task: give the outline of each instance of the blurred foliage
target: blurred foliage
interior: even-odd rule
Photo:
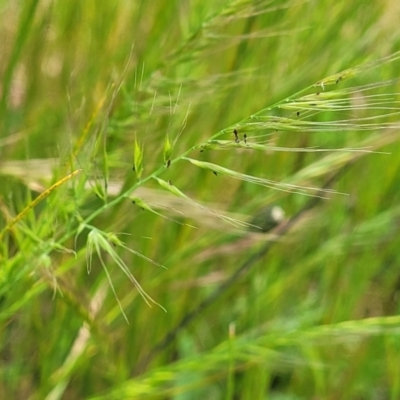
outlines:
[[[140,1],[85,1],[30,0],[0,2],[0,307],[0,399],[138,398],[209,399],[396,399],[400,398],[399,329],[399,163],[399,3],[393,0],[339,2],[306,0]],[[287,219],[270,233],[251,232],[255,215],[274,204],[283,208]]]

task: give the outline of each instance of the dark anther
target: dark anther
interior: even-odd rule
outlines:
[[[238,143],[239,143],[240,139],[239,141],[238,133],[236,129],[235,130],[234,128],[233,133],[235,136],[235,142]]]

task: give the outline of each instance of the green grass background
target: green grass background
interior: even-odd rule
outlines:
[[[1,399],[282,399],[400,399],[399,234],[399,67],[400,33],[398,26],[400,7],[396,0],[354,1],[350,2],[279,0],[83,1],[0,1],[0,386]],[[299,219],[273,242],[269,236],[249,237],[245,226],[227,221],[226,216],[245,222],[261,207],[273,203],[281,206],[289,219],[301,211]],[[154,348],[188,313],[216,290],[258,251],[270,250],[252,262],[250,267],[164,346]],[[291,148],[361,148],[374,151],[291,152]],[[277,182],[268,187],[238,178],[240,173]],[[248,137],[248,145],[234,143],[233,129]],[[213,174],[204,162],[227,168],[227,173]],[[322,188],[329,179],[331,189],[341,193],[324,193],[304,188]],[[141,296],[137,284],[148,294],[149,307]],[[197,167],[182,156],[202,162]],[[64,178],[77,169],[82,169],[74,177]],[[175,187],[188,197],[174,195]],[[165,189],[154,177],[168,182]],[[302,186],[293,190],[283,183]]]

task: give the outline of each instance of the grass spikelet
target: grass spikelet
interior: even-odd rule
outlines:
[[[275,181],[263,178],[256,177],[238,172],[221,166],[219,165],[190,158],[184,157],[183,159],[187,161],[200,168],[209,170],[214,173],[228,176],[232,178],[252,183],[273,189],[285,192],[296,193],[311,196],[313,196],[312,191],[318,192],[322,190],[321,189],[310,187],[299,186],[294,184]],[[336,191],[329,189],[323,189],[322,191],[329,193],[335,193]],[[319,194],[315,196],[320,197]]]
[[[400,50],[386,57],[367,63],[358,65],[358,66],[350,68],[338,73],[325,78],[317,82],[314,86],[320,86],[324,90],[325,86],[337,84],[342,81],[352,78],[361,74],[362,73],[372,69],[374,69],[387,63],[392,62],[400,58]]]
[[[171,218],[157,211],[149,204],[142,199],[137,197],[130,197],[131,200],[133,204],[134,204],[143,210],[149,211],[150,212],[158,216],[166,219],[172,222],[182,225],[191,226],[189,227],[195,228],[194,226],[187,224],[181,222]]]
[[[175,195],[184,199],[194,206],[202,209],[223,220],[223,221],[236,227],[247,227],[250,225],[246,222],[240,221],[240,220],[229,217],[220,213],[218,213],[203,205],[195,201],[185,194],[174,185],[159,178],[155,177],[154,178],[160,185],[162,187]]]
[[[164,143],[163,154],[164,163],[167,168],[169,167],[171,160],[172,148],[172,144],[169,138],[168,134],[166,134]]]
[[[143,171],[143,149],[140,145],[137,139],[138,138],[135,138],[134,145],[134,163],[133,161],[134,166],[134,170],[136,174],[137,179],[140,181]]]
[[[148,295],[130,271],[128,267],[123,260],[117,253],[113,245],[128,249],[114,234],[105,234],[91,226],[87,226],[91,230],[88,236],[87,253],[86,252],[88,273],[91,271],[94,251],[96,253],[105,272],[111,288],[118,303],[125,320],[129,323],[115,289],[108,269],[102,255],[102,251],[108,254],[111,258],[123,272],[134,285],[143,299],[150,307],[154,304],[157,305],[165,311],[165,309]],[[154,264],[160,266],[161,265],[151,260],[135,250],[129,249],[129,251]]]

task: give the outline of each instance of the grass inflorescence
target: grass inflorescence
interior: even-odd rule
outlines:
[[[398,75],[400,56],[395,1],[362,3],[284,0],[193,2],[99,2],[95,7],[86,1],[6,3],[1,7],[0,158],[0,398],[94,398],[261,398],[399,398],[400,392],[398,357],[398,212],[400,83]],[[287,216],[271,224],[251,222],[277,204]]]

